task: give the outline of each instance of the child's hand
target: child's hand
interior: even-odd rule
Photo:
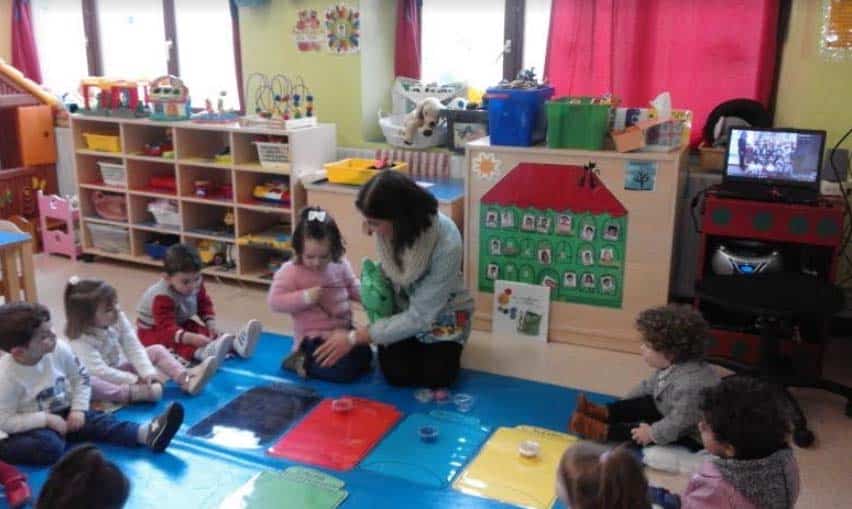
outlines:
[[[67,425],[65,420],[58,416],[54,414],[49,414],[47,417],[46,427],[55,431],[61,435],[65,435],[67,431]]]
[[[210,338],[201,334],[186,332],[183,336],[183,342],[192,346],[199,347],[205,346],[213,340]]]
[[[70,411],[66,420],[67,426],[67,432],[73,432],[77,431],[82,428],[85,423],[85,414],[80,411]]]
[[[322,295],[322,287],[316,286],[303,291],[303,296],[306,304],[313,304],[317,303],[320,299]]]
[[[209,321],[207,325],[207,329],[211,338],[215,338],[219,337],[222,333],[222,331],[218,329],[213,321]]]
[[[654,441],[651,432],[651,426],[646,423],[641,423],[638,427],[631,429],[631,435],[634,441],[639,444],[643,446],[650,444]]]
[[[155,374],[151,375],[149,375],[142,377],[139,378],[139,383],[144,383],[142,384],[150,385],[154,383],[160,383],[160,381],[159,377]]]

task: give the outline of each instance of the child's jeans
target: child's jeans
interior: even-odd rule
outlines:
[[[157,344],[145,348],[151,363],[172,380],[178,381],[185,375],[185,369],[182,365],[164,346]],[[91,374],[92,400],[125,403],[130,401],[130,389],[128,384],[116,384]],[[128,361],[116,368],[121,370],[136,373],[132,365]]]
[[[304,367],[308,377],[334,382],[351,382],[371,369],[372,357],[372,351],[368,345],[357,345],[345,356],[340,359],[335,365],[328,367],[321,367],[313,358],[314,351],[324,342],[321,338],[305,338],[300,345],[300,350],[306,355]]]
[[[0,441],[0,460],[15,464],[42,465],[52,465],[64,454],[67,443],[86,442],[104,442],[130,447],[138,446],[139,423],[119,421],[111,414],[91,410],[84,413],[86,417],[84,427],[74,432],[69,432],[64,437],[52,429],[46,428],[35,429],[20,433],[11,434],[4,440]],[[67,412],[59,415],[66,419]]]
[[[149,346],[156,345],[162,345],[189,361],[194,361],[193,353],[200,347],[182,343],[176,343],[174,335],[162,329],[138,327],[138,336],[143,345]],[[203,325],[192,319],[178,325],[186,332],[199,334],[210,337],[210,333],[206,326]]]
[[[618,442],[632,442],[631,430],[643,422],[651,424],[660,420],[664,417],[657,409],[652,396],[642,396],[641,397],[619,400],[607,405],[609,415],[607,441]],[[687,436],[683,436],[670,445],[681,445],[695,452],[702,450],[702,445],[692,438]]]

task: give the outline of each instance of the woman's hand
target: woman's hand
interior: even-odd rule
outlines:
[[[339,360],[350,352],[354,346],[348,341],[348,331],[343,329],[335,329],[327,339],[314,351],[314,360],[319,363],[321,367],[329,367],[335,365]]]
[[[653,442],[653,439],[651,431],[651,426],[648,424],[643,422],[637,427],[632,429],[631,432],[632,437],[635,442],[643,446],[645,446]]]

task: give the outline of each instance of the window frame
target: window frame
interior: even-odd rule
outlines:
[[[83,14],[84,34],[86,38],[86,47],[88,71],[91,76],[104,76],[102,45],[97,4],[97,0],[81,0]],[[166,41],[169,41],[167,68],[169,73],[176,76],[180,76],[179,53],[178,48],[179,41],[174,0],[163,0],[163,19]],[[245,100],[243,86],[243,75],[240,38],[239,10],[234,0],[228,0],[229,9],[231,18],[233,39],[232,43],[235,61],[235,72],[237,83],[238,96],[240,104],[239,114],[245,114]]]

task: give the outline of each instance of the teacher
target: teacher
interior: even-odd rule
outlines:
[[[458,229],[451,219],[439,212],[436,198],[403,173],[392,171],[382,171],[369,180],[359,191],[355,204],[362,216],[364,233],[375,236],[377,252],[382,271],[392,283],[394,292],[394,314],[350,331],[338,329],[315,352],[316,360],[325,366],[333,365],[356,345],[377,343],[380,367],[390,385],[438,388],[450,386],[458,376],[462,349],[470,334],[473,300],[464,286],[460,271],[463,253],[462,239]]]

